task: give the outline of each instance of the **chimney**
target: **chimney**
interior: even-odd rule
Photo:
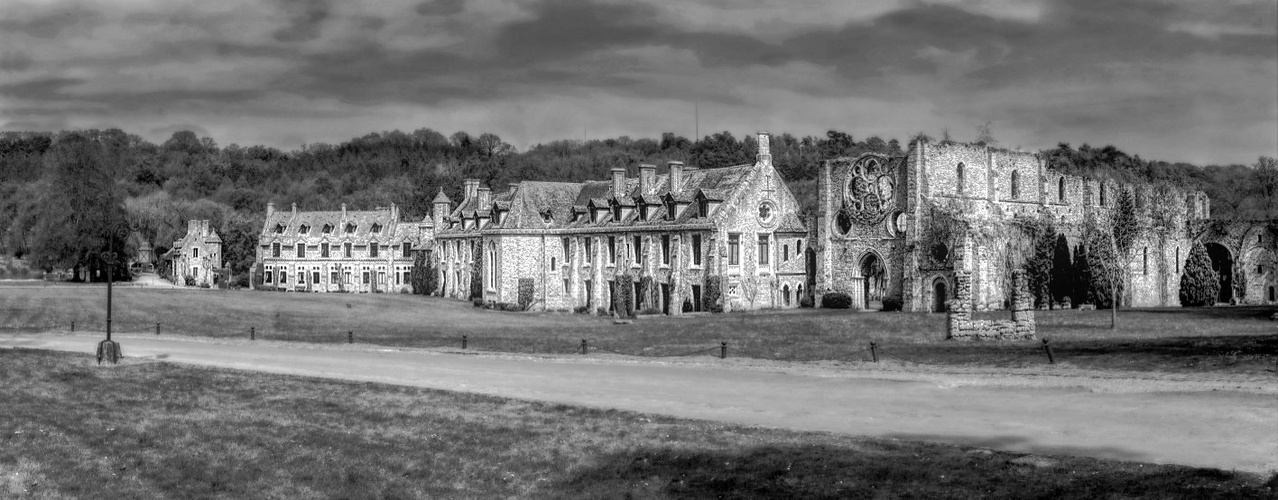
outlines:
[[[267,210],[266,214],[268,218],[275,212],[275,207],[273,202],[268,202],[266,210]]]
[[[491,189],[485,186],[486,187],[477,187],[477,210],[487,210],[491,205]]]
[[[656,165],[646,164],[641,164],[639,168],[639,184],[640,194],[645,195],[650,193],[655,183],[656,169]]]
[[[396,223],[400,221],[398,207],[393,203],[391,203],[390,208],[390,219],[392,223]]]
[[[296,218],[297,214],[297,205],[294,201],[294,203],[292,203],[292,217]]]
[[[625,178],[626,170],[622,167],[615,167],[611,169],[612,181],[612,190],[614,196],[622,196],[625,189]]]
[[[509,183],[508,186],[508,192],[512,193],[516,191],[520,184],[521,183],[514,182],[516,183]]]
[[[672,195],[679,195],[681,191],[682,177],[684,166],[683,162],[679,161],[668,161],[670,189],[669,190]]]
[[[200,221],[192,219],[188,221],[188,235],[198,235],[200,227]]]
[[[480,181],[476,179],[466,179],[463,182],[464,188],[462,204],[475,199]]]
[[[771,166],[772,162],[772,158],[770,152],[770,135],[766,132],[760,132],[757,134],[758,152],[756,158],[758,164],[767,166]]]
[[[347,217],[347,205],[344,203],[341,204],[342,219],[345,220]]]

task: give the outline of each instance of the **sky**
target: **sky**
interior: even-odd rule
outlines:
[[[0,130],[119,128],[159,143],[181,129],[213,138],[220,146],[261,144],[292,150],[306,143],[336,143],[373,132],[428,128],[443,132],[495,133],[519,149],[558,139],[708,135],[720,131],[824,135],[827,130],[906,141],[917,132],[972,141],[986,123],[1001,146],[1035,151],[1066,143],[1112,144],[1142,158],[1203,164],[1254,163],[1259,155],[1278,156],[1278,1],[977,0],[965,1],[733,0],[671,1],[344,0],[92,1],[6,0],[0,3]]]

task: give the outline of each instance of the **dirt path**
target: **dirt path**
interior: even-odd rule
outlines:
[[[901,369],[849,370],[777,363],[708,359],[692,362],[656,362],[647,360],[484,354],[388,348],[177,338],[127,337],[119,340],[130,357],[250,370],[427,387],[578,405],[613,408],[745,424],[950,443],[1032,453],[1071,454],[1118,459],[1215,467],[1255,472],[1278,471],[1278,381],[1250,381],[1231,389],[1232,381],[1191,381],[1070,375],[1029,377],[1022,374],[913,372]],[[74,335],[0,335],[0,346],[92,352],[99,337]]]

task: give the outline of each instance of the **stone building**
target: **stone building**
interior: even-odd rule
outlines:
[[[768,135],[760,133],[756,163],[731,167],[698,169],[670,161],[667,174],[658,175],[655,165],[639,165],[636,177],[628,177],[624,168],[612,168],[610,179],[577,183],[523,181],[497,194],[473,180],[464,181],[463,200],[455,206],[442,192],[434,200],[435,247],[433,253],[443,296],[472,299],[472,278],[477,275],[480,281],[475,289],[484,301],[518,304],[522,286],[534,310],[610,309],[619,283],[633,282],[634,309],[674,314],[704,310],[711,277],[722,281],[722,301],[714,305],[728,310],[797,307],[805,286],[804,250],[808,231],[797,215],[797,203],[772,164]]]
[[[222,269],[222,254],[221,249],[222,241],[214,229],[210,227],[208,220],[189,220],[187,234],[180,240],[175,241],[166,257],[173,260],[173,279],[176,285],[186,285],[189,277],[194,286],[215,286],[219,284],[218,270]]]
[[[272,203],[267,205],[267,214],[256,250],[256,261],[262,287],[298,291],[323,292],[400,292],[409,290],[414,250],[430,243],[434,226],[429,219],[418,222],[401,221],[397,206],[369,211],[348,211],[344,203],[339,211],[298,211],[295,203],[290,211],[277,211]]]
[[[962,143],[915,141],[903,156],[872,154],[827,161],[818,181],[818,212],[813,233],[813,292],[842,291],[854,296],[854,304],[864,308],[899,307],[908,311],[943,311],[945,300],[953,297],[956,270],[970,272],[973,307],[977,310],[1006,309],[1011,287],[1011,270],[1018,268],[1032,251],[1031,243],[1019,229],[1034,220],[1049,220],[1075,247],[1080,241],[1085,220],[1105,224],[1113,214],[1120,188],[1133,192],[1142,231],[1129,256],[1125,303],[1134,306],[1178,305],[1179,277],[1195,237],[1189,228],[1210,215],[1210,204],[1205,194],[1145,185],[1131,186],[1061,174],[1048,167],[1043,155]]]

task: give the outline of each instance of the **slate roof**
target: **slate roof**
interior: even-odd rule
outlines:
[[[418,243],[414,224],[394,220],[390,209],[359,211],[346,210],[344,216],[342,211],[299,211],[295,213],[290,210],[276,211],[267,217],[260,237],[263,242],[278,240],[290,244],[302,242],[308,245],[318,245],[323,242],[366,242],[374,239],[380,243],[397,244],[407,241]],[[354,225],[353,232],[347,233],[347,225]],[[332,230],[325,234],[324,227],[329,226]],[[372,232],[376,228],[378,232]]]

